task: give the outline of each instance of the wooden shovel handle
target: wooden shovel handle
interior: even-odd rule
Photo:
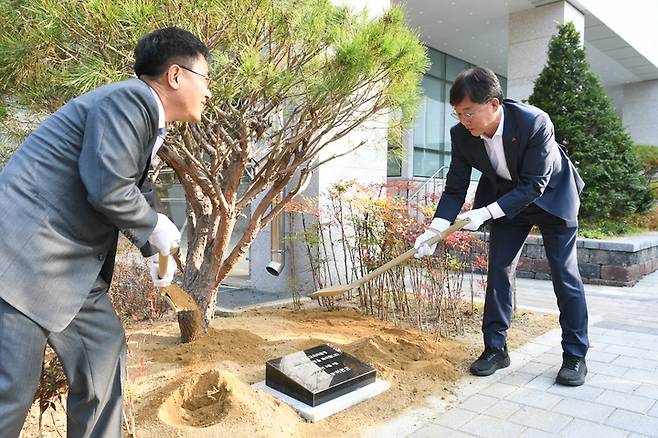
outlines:
[[[165,277],[168,269],[168,265],[170,261],[170,257],[166,255],[159,253],[158,256],[159,256],[158,269],[158,277],[161,279]]]
[[[412,248],[396,257],[378,268],[370,272],[363,277],[355,281],[351,284],[351,288],[356,288],[398,265],[412,257],[416,253],[416,249]],[[431,246],[441,241],[454,232],[460,230],[465,225],[471,222],[468,218],[464,220],[458,220],[452,225],[444,231],[425,242],[427,245]]]
[[[165,277],[168,271],[168,266],[171,261],[171,256],[178,254],[179,248],[177,247],[171,249],[172,250],[170,255],[165,255],[158,253],[159,260],[158,265],[158,277],[161,279]]]

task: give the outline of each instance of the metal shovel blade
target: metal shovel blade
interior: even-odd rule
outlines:
[[[172,284],[168,286],[160,287],[160,293],[174,311],[178,312],[199,310],[198,306],[193,298],[179,286],[175,284]],[[162,279],[166,274],[170,260],[170,256],[159,254],[158,276]]]

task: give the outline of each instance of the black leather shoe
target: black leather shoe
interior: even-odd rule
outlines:
[[[574,356],[567,353],[563,353],[563,362],[556,378],[556,383],[568,386],[579,386],[584,384],[587,373],[587,368],[585,358]]]
[[[470,372],[474,375],[479,376],[487,376],[493,374],[496,370],[508,367],[510,364],[510,360],[506,345],[503,349],[487,348],[484,351],[477,360],[473,362],[470,368]]]

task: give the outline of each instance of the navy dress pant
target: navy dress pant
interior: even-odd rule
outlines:
[[[510,325],[513,311],[512,294],[512,280],[523,245],[533,225],[538,226],[542,235],[560,315],[559,320],[562,331],[562,347],[564,352],[579,357],[585,357],[589,346],[587,330],[588,319],[584,288],[578,268],[576,248],[577,227],[567,227],[564,220],[548,213],[532,203],[514,218],[502,217],[492,222],[490,235],[488,273],[482,329],[486,348],[503,348],[506,343],[507,331]]]

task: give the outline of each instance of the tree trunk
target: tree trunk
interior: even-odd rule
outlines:
[[[192,311],[182,311],[177,314],[181,336],[181,343],[189,343],[194,341],[204,335],[202,324],[202,319],[200,310],[196,310]]]

